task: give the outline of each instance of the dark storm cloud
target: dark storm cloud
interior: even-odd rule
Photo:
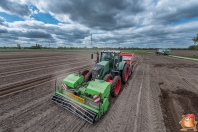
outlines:
[[[28,31],[22,34],[22,36],[29,38],[42,38],[46,39],[47,38],[51,38],[52,36],[48,33],[47,33],[40,31]]]
[[[86,36],[87,38],[87,35],[78,34],[80,35],[72,34],[67,33],[69,34],[60,35],[56,35],[56,38],[62,40],[73,43],[73,42],[77,42],[79,39],[81,43],[82,41]]]
[[[57,14],[68,14],[70,18],[72,21],[80,23],[87,26],[91,28],[106,30],[111,30],[125,28],[134,26],[134,24],[131,20],[127,20],[124,16],[131,16],[135,15],[140,12],[144,10],[141,4],[142,0],[133,0],[129,1],[125,0],[90,0],[74,0],[70,1],[64,0],[66,1],[54,1],[46,3],[47,8],[46,9],[46,13],[49,8],[51,12]]]
[[[157,16],[153,19],[155,19],[162,23],[170,23],[180,21],[182,19],[189,19],[193,18],[198,17],[198,3],[194,4],[186,5],[188,4],[190,3],[187,3],[181,7],[170,7],[174,9],[168,11],[166,6],[165,9],[161,9],[161,10],[157,12],[155,16]]]
[[[197,0],[178,0],[173,1],[167,0],[158,0],[160,1],[152,0],[105,0],[75,0],[71,1],[65,0],[54,1],[50,0],[46,1],[42,0],[22,0],[38,8],[39,12],[49,13],[61,23],[55,24],[47,24],[43,22],[35,20],[25,19],[24,21],[10,22],[6,22],[4,18],[0,17],[0,36],[1,43],[7,42],[6,40],[12,44],[20,43],[33,45],[33,44],[37,43],[48,46],[49,43],[55,46],[71,46],[80,47],[84,46],[91,47],[91,40],[90,33],[92,33],[93,46],[104,47],[182,47],[187,47],[192,44],[193,44],[192,39],[197,33],[198,25],[198,21],[193,21],[176,24],[173,24],[179,22],[182,19],[192,19],[198,16]],[[5,10],[9,11],[7,8],[3,8]],[[1,10],[2,3],[1,2],[0,8]],[[14,2],[7,2],[8,3],[16,3]],[[183,3],[178,4],[181,1]],[[18,10],[17,8],[12,10]]]
[[[7,33],[8,32],[7,29],[1,29],[0,27],[0,34],[3,33]]]
[[[29,39],[33,38],[37,38],[40,39],[38,38],[48,39],[52,38],[51,34],[43,32],[44,31],[37,31],[33,30],[25,31],[17,31],[13,30],[15,31],[10,31],[6,32],[9,33],[5,36],[3,37],[10,39],[8,38],[12,38],[15,37],[13,38],[24,37]]]
[[[0,7],[6,11],[10,12],[11,13],[16,14],[23,17],[25,16],[29,16],[31,13],[31,12],[28,7],[28,5],[24,4],[23,4],[19,1],[4,0],[1,0],[0,5]]]

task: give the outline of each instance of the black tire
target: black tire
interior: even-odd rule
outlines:
[[[86,76],[84,80],[86,82],[91,81],[92,76],[92,72],[90,71],[89,71]]]
[[[124,68],[123,68],[122,74],[121,74],[121,79],[123,84],[125,84],[128,81],[128,77],[129,77],[129,67],[128,64],[125,64]],[[128,76],[127,78],[126,76]],[[128,72],[128,73],[127,73]],[[127,75],[126,75],[127,74]]]
[[[121,88],[121,80],[120,76],[115,76],[112,83],[111,88],[111,89],[110,93],[112,97],[117,97],[119,95]],[[119,89],[117,92],[116,89],[118,88],[117,85],[118,85],[119,85]],[[118,84],[118,83],[119,83],[120,84]]]
[[[129,72],[130,70],[129,74],[129,77],[133,74],[134,70],[134,65],[131,66]]]
[[[86,75],[89,71],[90,70],[84,70],[81,74],[82,76]],[[85,78],[85,77],[84,76],[84,78]]]
[[[113,80],[113,78],[111,74],[106,74],[103,79],[104,81],[109,82],[108,80],[110,79]]]

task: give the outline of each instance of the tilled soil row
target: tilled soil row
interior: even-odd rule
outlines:
[[[45,64],[46,62],[48,63],[52,63],[58,61],[56,62],[60,61],[64,61],[68,59],[73,60],[71,59],[75,60],[80,58],[81,57],[87,58],[87,56],[85,55],[81,55],[83,56],[78,57],[71,55],[66,55],[68,56],[60,57],[54,57],[54,56],[43,59],[34,59],[36,58],[29,59],[25,60],[27,59],[23,59],[15,61],[7,60],[7,62],[3,62],[1,59],[0,66],[2,68],[8,68],[9,66],[9,68],[13,67],[11,68],[22,66],[27,66],[33,64]]]
[[[56,78],[56,80],[61,77],[65,77],[65,73],[69,71],[69,70],[64,70],[64,72],[60,72],[55,74],[46,75],[39,77],[34,78],[22,81],[17,83],[12,83],[14,84],[7,85],[4,87],[0,87],[0,98],[4,98],[4,97],[12,95],[20,92],[34,88],[46,83],[48,83],[55,80]],[[82,65],[81,69],[83,70],[84,69],[90,68],[90,65]],[[69,69],[72,71],[77,73],[79,70],[79,68],[71,68],[73,69]]]
[[[161,60],[160,66],[158,65],[159,66],[154,65],[155,70],[158,77],[158,83],[161,90],[160,101],[164,119],[164,122],[166,127],[166,131],[171,132],[177,132],[182,128],[179,122],[182,118],[182,115],[192,113],[197,117],[198,115],[197,111],[194,110],[198,108],[194,106],[194,101],[197,101],[198,93],[198,89],[197,80],[194,80],[188,76],[191,76],[191,74],[187,74],[190,72],[182,72],[187,70],[184,69],[188,69],[190,68],[196,71],[197,67],[197,63],[192,61],[187,61],[179,59],[177,61],[174,59],[170,58],[160,57],[160,62]],[[169,63],[172,62],[171,64],[166,64]],[[194,100],[191,98],[193,96]]]
[[[15,103],[12,105],[11,106],[9,102],[8,104],[9,100],[10,99],[2,101],[1,100],[0,104],[2,107],[2,109],[0,109],[0,114],[4,114],[3,113],[8,111],[12,109],[13,108],[18,107],[16,106],[20,106],[20,102],[21,104],[24,100],[22,101],[21,99],[23,98],[20,98],[20,96],[17,98],[15,98],[15,100],[19,99],[20,100],[17,104]],[[86,66],[82,67],[78,67],[74,68],[77,70],[68,71],[64,73],[64,74],[60,76],[61,75],[57,75],[56,79],[57,77],[57,85],[61,83],[61,81],[64,77],[70,73],[78,73],[78,70],[81,69],[81,71],[86,69],[86,70],[91,68],[87,66]],[[40,93],[47,93],[47,91],[43,92],[43,91]],[[50,81],[55,82],[55,80],[53,79]],[[6,106],[8,105],[11,107]],[[47,82],[45,83],[50,83],[48,82]],[[35,96],[34,94],[33,98]],[[18,97],[16,96],[15,96],[14,97]],[[29,81],[28,79],[27,81]],[[20,81],[19,83],[21,83]],[[9,89],[11,89],[10,87]]]
[[[51,73],[49,74],[54,74],[58,71],[66,69],[70,69],[68,68],[73,67],[77,65],[84,65],[85,63],[88,64],[90,64],[86,62],[88,61],[81,60],[80,62],[75,63],[75,62],[70,64],[66,64],[60,65],[58,64],[54,66],[49,67],[45,67],[45,66],[42,68],[37,68],[30,70],[25,71],[23,72],[13,73],[12,75],[10,74],[6,74],[6,77],[1,76],[2,79],[1,80],[0,85],[8,85],[10,83],[17,82],[23,80],[25,80],[28,76],[28,78],[32,78],[37,77],[43,74],[46,74],[44,75]]]
[[[77,59],[71,58],[61,59],[57,59],[53,61],[49,61],[39,62],[39,64],[36,60],[35,62],[30,64],[28,63],[25,64],[27,65],[22,65],[16,66],[16,65],[14,66],[1,68],[0,71],[1,74],[0,75],[3,74],[8,74],[14,72],[20,72],[30,69],[40,68],[45,67],[45,68],[50,67],[54,65],[59,65],[68,64],[74,62],[79,62],[81,60],[89,60],[85,57],[80,57]]]
[[[27,59],[48,58],[56,56],[58,57],[58,56],[60,57],[68,55],[76,55],[76,56],[84,54],[84,55],[87,53],[75,52],[75,54],[71,52],[44,52],[40,51],[42,52],[1,52],[0,55],[0,59],[3,60],[7,61],[7,60],[11,61],[9,60],[16,60]]]
[[[57,58],[59,59],[67,57],[71,57],[75,58],[78,56],[75,56],[72,54],[57,55],[53,54],[43,57],[42,54],[40,56],[36,57],[32,56],[33,57],[29,57],[28,53],[27,55],[25,55],[21,58],[16,58],[18,57],[12,58],[0,59],[2,64],[7,63],[17,63],[22,62],[26,61],[24,62],[28,62],[31,61],[29,62],[36,60],[40,61],[53,59],[57,59]]]
[[[132,131],[145,132],[163,132],[168,131],[172,132],[176,131],[180,131],[181,127],[179,123],[183,114],[192,113],[197,117],[197,93],[196,88],[197,80],[192,78],[197,76],[196,67],[191,66],[198,63],[186,60],[171,58],[166,56],[146,55],[136,55],[136,60],[138,64],[134,72],[126,85],[124,85],[119,96],[110,100],[111,103],[108,111],[96,124],[92,125],[74,115],[55,104],[51,100],[51,96],[53,95],[54,87],[54,83],[49,83],[39,88],[35,88],[31,90],[20,93],[6,99],[0,100],[0,104],[4,110],[0,110],[0,131],[75,131],[82,132],[93,131],[105,131],[109,132],[116,131],[124,131],[128,132]],[[76,65],[69,65],[66,68],[74,67]],[[91,61],[87,63],[94,65]],[[181,64],[187,64],[184,66]],[[60,68],[56,69],[60,71]],[[189,75],[190,73],[194,75]]]
[[[13,121],[12,120],[11,125],[15,127],[15,130],[17,130],[21,131],[20,123],[18,123],[18,121],[23,120],[22,123],[24,124],[25,122],[26,126],[30,126],[31,122],[28,121],[27,122],[23,119],[28,115],[29,118],[27,118],[27,120],[30,118],[29,116],[33,113],[32,117],[33,116],[37,114],[40,115],[33,118],[39,118],[35,120],[37,120],[42,118],[42,113],[44,116],[48,115],[46,114],[52,110],[48,109],[48,103],[45,107],[46,104],[45,101],[50,99],[51,100],[46,103],[50,102],[51,104],[52,100],[51,102],[52,91],[55,90],[51,88],[42,92],[39,92],[40,95],[40,93],[43,95],[39,96],[41,98],[33,98],[35,97],[35,95],[31,97],[34,99],[32,102],[32,100],[30,96],[26,97],[30,100],[29,101],[23,98],[23,99],[19,97],[14,100],[17,101],[16,100],[20,101],[16,104],[16,102],[13,105],[12,105],[5,103],[8,102],[5,100],[4,104],[1,103],[2,108],[7,108],[7,109],[3,109],[1,112],[0,120],[2,120],[2,121],[1,125],[4,126],[3,131],[10,131],[13,129],[8,126],[5,124],[10,124],[7,122],[9,122],[14,118],[18,119],[17,122]],[[8,106],[12,106],[13,107],[9,108],[8,110]],[[34,119],[32,122],[37,123]],[[22,93],[20,93],[26,95],[26,92]],[[38,92],[39,91],[41,90],[37,88]],[[40,107],[42,107],[42,110],[40,110]],[[35,107],[35,111],[34,113],[34,109]],[[38,111],[37,110],[36,108],[38,108]],[[87,69],[87,68],[88,67],[84,68]],[[13,106],[14,105],[16,105],[17,106]],[[36,112],[38,112],[39,110],[39,113]],[[30,113],[27,112],[32,112]],[[7,105],[7,107],[5,106]],[[54,109],[53,107],[52,109]],[[42,111],[43,109],[43,113]],[[30,94],[31,96],[31,93]]]

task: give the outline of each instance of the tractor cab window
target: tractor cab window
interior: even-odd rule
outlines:
[[[111,52],[102,52],[101,55],[101,61],[111,61],[113,57]]]
[[[119,53],[115,53],[114,56],[114,61],[113,65],[114,63],[113,68],[116,68],[118,63],[119,63],[120,59]]]
[[[102,70],[104,66],[102,65],[97,64],[93,67],[92,72],[92,74],[94,78],[97,77],[99,77],[100,73]]]
[[[114,56],[114,60],[116,64],[117,62],[118,64],[119,60],[120,57],[118,53],[115,53]]]

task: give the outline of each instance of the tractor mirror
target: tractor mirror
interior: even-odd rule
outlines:
[[[91,55],[91,59],[93,59],[93,52]]]
[[[123,57],[121,56],[120,56],[120,60],[121,62]]]

